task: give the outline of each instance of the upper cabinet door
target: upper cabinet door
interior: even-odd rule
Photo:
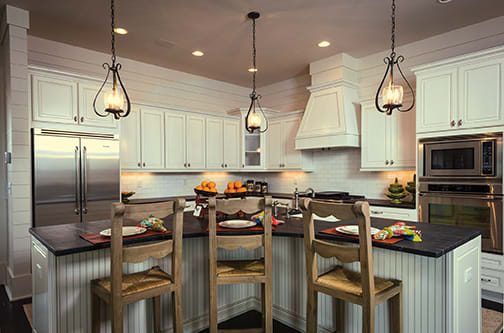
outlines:
[[[388,149],[390,140],[388,133],[390,133],[389,126],[390,128],[389,117],[384,113],[378,112],[373,104],[363,104],[362,109],[361,154],[361,169],[383,169],[388,168],[388,164],[386,163],[389,159],[389,153]],[[415,131],[409,134],[415,139]],[[396,116],[398,112],[395,112],[392,117]]]
[[[302,152],[295,149],[295,140],[299,125],[300,120],[297,118],[290,119],[285,119],[282,123],[282,142],[284,158],[283,163],[283,168],[302,168]]]
[[[481,62],[473,63],[461,66],[459,70],[460,90],[459,94],[460,98],[460,116],[457,120],[458,127],[467,128],[472,127],[495,126],[502,125],[504,118],[504,106],[502,100],[504,94],[504,90],[503,86],[504,82],[503,67],[504,62],[501,58]]]
[[[45,121],[72,124],[77,124],[78,120],[78,116],[77,83],[70,79],[46,77],[47,76],[32,75],[32,109],[34,121]]]
[[[140,112],[137,107],[132,107],[132,110],[129,116],[121,120],[120,149],[121,168],[126,169],[140,169],[142,165],[141,158],[141,149]]]
[[[141,136],[142,150],[141,148],[142,156],[142,168],[147,169],[163,169],[165,160],[164,155],[165,151],[164,146],[164,136],[165,132],[164,127],[164,112],[148,108],[142,108],[141,113]]]
[[[95,96],[101,86],[89,83],[78,83],[79,99],[79,124],[83,125],[96,127],[117,128],[118,121],[114,119],[110,113],[107,117],[100,117],[94,112],[93,103]],[[103,89],[96,101],[96,108],[101,114],[105,114],[104,108],[104,93]]]
[[[187,115],[187,167],[191,169],[205,169],[206,155],[205,153],[206,149],[206,144],[205,117],[201,116],[193,115]]]
[[[223,134],[224,142],[224,164],[225,168],[230,169],[239,169],[240,163],[240,120],[224,120],[224,136]]]
[[[207,118],[206,121],[206,167],[210,169],[224,169],[224,155],[223,151],[224,143],[224,137],[223,120],[216,118]]]
[[[165,112],[165,165],[167,169],[184,169],[186,161],[186,116],[182,113],[177,113]]]
[[[394,112],[391,117],[391,137],[390,144],[391,150],[389,168],[397,168],[410,170],[414,170],[416,167],[416,145],[415,124],[416,114],[414,109],[408,112]]]
[[[267,135],[266,139],[267,143],[267,160],[266,165],[267,169],[277,169],[282,168],[283,162],[283,147],[282,145],[284,141],[282,134],[282,125],[281,121],[270,121],[268,129],[266,133]]]
[[[447,130],[456,128],[458,119],[457,114],[457,69],[453,68],[446,70],[438,70],[432,73],[419,75],[417,78],[417,122],[416,128],[418,132],[430,132],[442,130]]]

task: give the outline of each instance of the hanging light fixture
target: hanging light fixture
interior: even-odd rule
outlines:
[[[392,15],[391,52],[390,56],[384,58],[384,61],[387,66],[384,76],[377,91],[375,99],[375,105],[378,111],[391,115],[394,109],[401,112],[408,112],[414,107],[415,101],[415,97],[413,89],[401,70],[400,63],[404,62],[404,57],[401,55],[397,56],[395,49],[395,11],[396,9],[395,0],[392,0]],[[403,88],[401,85],[394,83],[394,67],[396,67],[411,92],[413,99],[412,104],[406,109],[401,109],[403,100]],[[383,87],[385,81],[387,77],[388,74],[388,82],[387,86]],[[380,97],[380,93],[381,91],[382,103],[381,107],[379,101]]]
[[[253,34],[253,66],[247,70],[252,73],[253,77],[253,91],[249,96],[251,100],[248,112],[245,119],[245,128],[249,133],[253,133],[254,131],[262,133],[268,129],[268,123],[261,106],[259,102],[261,95],[257,94],[256,89],[256,74],[258,70],[256,64],[256,19],[260,18],[260,13],[256,12],[248,12],[248,18],[252,20]],[[261,131],[261,124],[263,118],[266,122],[266,126]]]
[[[114,0],[111,0],[111,54],[112,52],[111,61],[111,65],[104,63],[102,68],[107,69],[106,77],[95,97],[93,103],[94,112],[101,117],[106,117],[112,114],[116,120],[128,116],[130,112],[131,106],[129,98],[119,75],[119,71],[122,67],[120,63],[116,63],[115,44],[115,23]],[[107,82],[112,71],[112,88],[104,94],[104,108],[105,113],[103,114],[97,111],[96,104],[97,99]],[[125,101],[126,103],[126,111],[123,110]]]

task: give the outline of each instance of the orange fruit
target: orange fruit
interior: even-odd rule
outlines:
[[[203,190],[206,191],[210,191],[210,189],[207,185],[207,187],[204,187]]]
[[[216,183],[214,181],[210,181],[208,184],[208,187],[213,188],[217,187],[216,186]]]
[[[241,181],[235,181],[234,183],[234,187],[237,188],[237,189],[242,187],[242,185]]]
[[[197,185],[195,189],[198,190],[203,190],[203,186],[199,185],[198,186]]]
[[[246,188],[245,187],[241,187],[237,189],[237,192],[241,193],[246,192]]]
[[[217,189],[215,188],[210,188],[210,192],[217,193]]]
[[[224,192],[225,193],[229,193],[229,189],[225,189]]]
[[[229,189],[233,189],[234,187],[234,182],[229,182],[227,185],[227,186]]]
[[[236,191],[233,187],[233,189],[229,189],[228,193],[236,193]]]
[[[208,181],[202,181],[201,186],[203,187],[207,187],[208,185]]]

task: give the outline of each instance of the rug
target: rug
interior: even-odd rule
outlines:
[[[501,333],[503,326],[503,313],[485,308],[482,308],[482,333]]]

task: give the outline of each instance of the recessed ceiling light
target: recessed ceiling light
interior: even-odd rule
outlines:
[[[251,73],[256,72],[259,70],[256,68],[252,67],[248,69],[248,72],[253,72]]]
[[[129,32],[124,28],[118,27],[116,28],[114,28],[114,32],[121,35],[125,35]]]
[[[199,50],[196,50],[192,52],[192,55],[199,57],[203,56],[204,54],[203,52]]]
[[[329,46],[332,44],[328,41],[322,41],[317,44],[317,45],[322,48],[324,48]]]
[[[450,2],[452,2],[452,0],[437,0],[438,3],[442,4],[446,4]]]

